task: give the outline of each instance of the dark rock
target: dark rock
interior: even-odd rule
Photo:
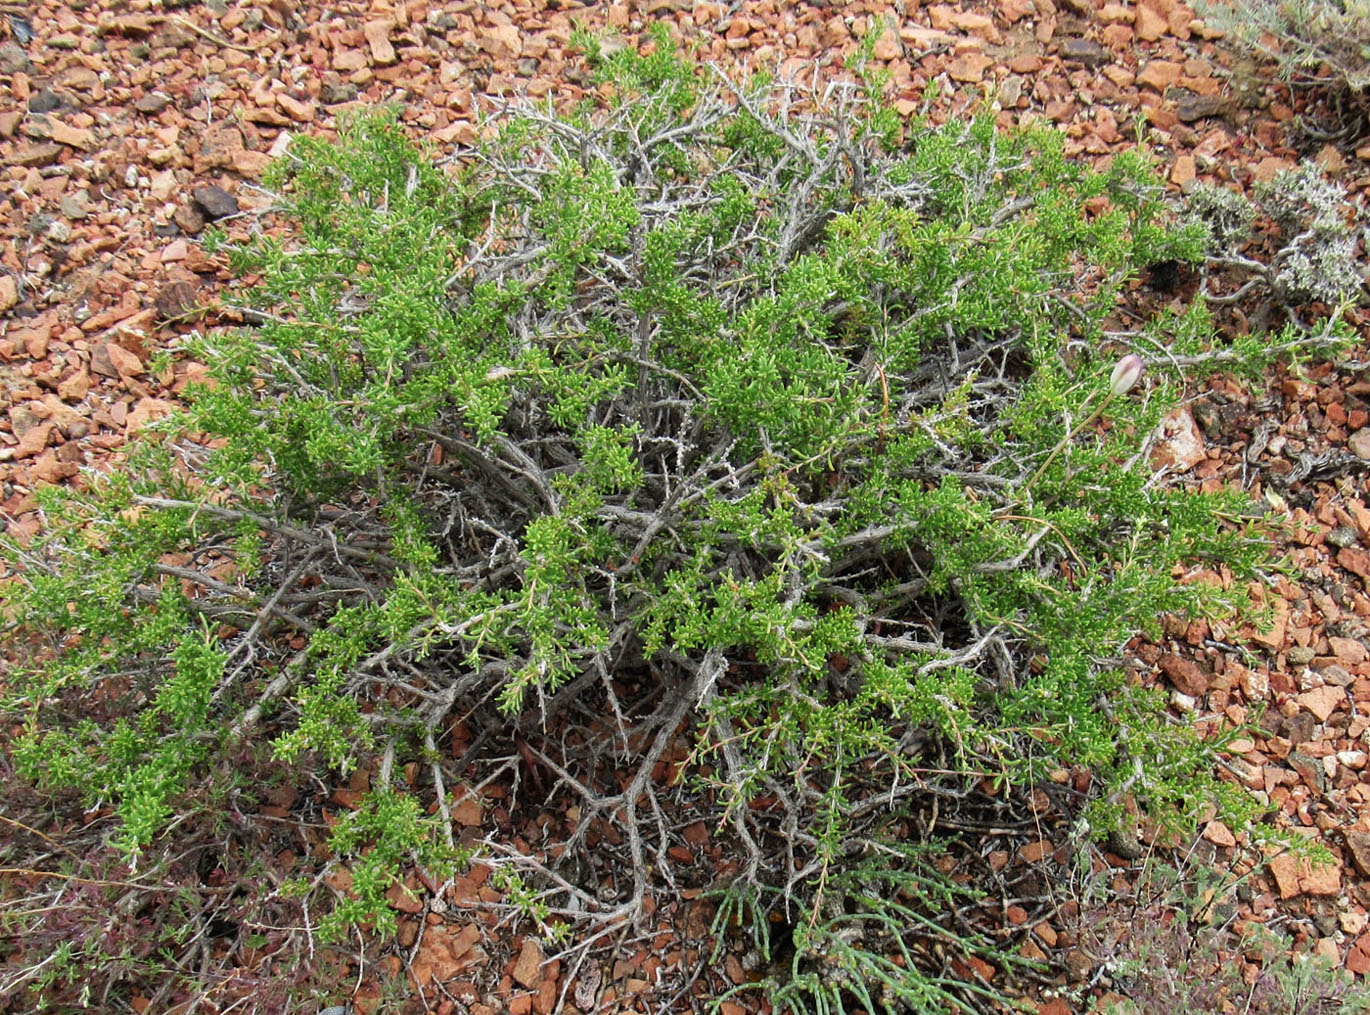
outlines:
[[[1191,95],[1180,99],[1176,106],[1176,116],[1183,122],[1191,122],[1215,116],[1225,115],[1231,108],[1231,101],[1220,95]]]
[[[1071,38],[1062,43],[1059,53],[1064,60],[1078,61],[1088,66],[1101,66],[1111,63],[1113,59],[1112,55],[1108,49],[1093,41],[1079,38]]]
[[[1321,793],[1325,791],[1326,774],[1321,759],[1299,751],[1292,751],[1287,758],[1287,763],[1304,781],[1308,785]]]
[[[182,317],[199,307],[198,287],[194,283],[178,279],[162,287],[155,298],[155,306],[162,318],[169,319]]]
[[[1307,712],[1302,712],[1286,719],[1282,727],[1282,734],[1293,745],[1303,744],[1313,739],[1317,724],[1316,717]]]
[[[153,227],[153,234],[161,238],[173,238],[182,234],[181,228],[174,223],[159,223]],[[203,219],[201,219],[201,224],[203,224]]]
[[[134,106],[138,111],[147,115],[156,115],[163,111],[171,102],[170,98],[160,93],[152,93],[141,97],[135,101]]]
[[[236,198],[217,185],[213,185],[205,187],[197,188],[191,193],[195,202],[204,212],[207,218],[212,221],[227,216],[237,214],[240,209]]]
[[[1325,537],[1327,543],[1339,549],[1356,545],[1359,541],[1358,535],[1355,529],[1348,526],[1338,526],[1331,529]]]
[[[49,89],[42,89],[32,95],[28,103],[28,108],[31,113],[47,113],[61,108],[64,104],[62,98],[56,93]]]
[[[338,82],[332,83],[324,82],[321,88],[320,99],[324,105],[334,105],[354,101],[359,93],[358,85],[348,82]]]
[[[0,46],[0,73],[10,74],[28,71],[30,67],[30,62],[26,52],[21,46],[11,43]]]
[[[107,344],[102,343],[92,346],[90,356],[90,369],[93,373],[110,378],[115,378],[119,376],[109,356]]]
[[[34,31],[30,21],[16,13],[10,13],[9,18],[9,23],[15,39],[21,45],[27,45],[34,36]]]

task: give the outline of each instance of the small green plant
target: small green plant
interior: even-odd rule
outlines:
[[[662,34],[652,55],[600,54],[608,101],[567,118],[523,108],[491,121],[478,147],[449,159],[411,143],[385,110],[353,116],[336,143],[300,138],[265,177],[284,229],[213,239],[256,284],[239,293],[246,328],[202,335],[190,347],[214,378],[118,475],[41,495],[45,531],[29,545],[7,542],[6,646],[27,662],[6,677],[7,756],[30,784],[67,809],[108,808],[111,845],[141,870],[171,871],[188,829],[253,827],[244,798],[209,789],[274,771],[367,770],[372,794],[337,822],[330,843],[352,876],[323,929],[393,921],[385,894],[408,870],[456,863],[446,792],[494,760],[519,795],[576,804],[576,829],[545,863],[510,848],[531,917],[623,919],[673,879],[664,792],[687,792],[737,844],[736,890],[801,926],[786,1002],[912,1009],[954,995],[973,1006],[980,984],[956,989],[894,924],[946,937],[935,911],[950,890],[891,823],[916,803],[981,783],[1003,792],[1079,764],[1098,774],[1090,821],[1107,835],[1124,795],[1158,821],[1185,827],[1212,793],[1208,754],[1124,677],[1115,654],[1136,632],[1158,632],[1161,614],[1231,614],[1267,553],[1243,495],[1157,486],[1147,464],[1150,435],[1184,390],[1176,359],[1135,357],[1177,343],[1190,363],[1214,352],[1202,307],[1125,335],[1106,331],[1122,289],[1146,264],[1203,258],[1205,230],[1173,220],[1147,157],[1121,152],[1104,173],[1072,163],[1054,131],[999,132],[989,117],[937,127],[901,119],[860,81],[816,95],[762,81],[736,84],[679,57]],[[320,881],[298,873],[267,898],[318,914]],[[1230,590],[1175,575],[1221,563],[1237,577]],[[483,730],[459,762],[445,747],[459,725]],[[12,926],[53,934],[47,909],[14,916]],[[823,961],[842,976],[812,980]]]

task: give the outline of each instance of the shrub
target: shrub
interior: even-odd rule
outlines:
[[[799,986],[821,1011],[849,998],[956,998],[973,1008],[984,986],[955,985],[928,963],[927,937],[962,940],[951,928],[946,879],[901,840],[916,836],[915,810],[930,800],[1030,786],[1072,765],[1091,766],[1101,788],[1089,817],[1101,835],[1138,806],[1164,825],[1190,821],[1212,793],[1205,751],[1164,717],[1164,703],[1126,680],[1115,653],[1165,613],[1230,613],[1265,554],[1240,494],[1159,487],[1147,466],[1149,436],[1182,391],[1159,359],[1133,388],[1114,375],[1123,356],[1168,343],[1194,362],[1210,354],[1203,309],[1132,336],[1105,331],[1122,288],[1142,266],[1203,255],[1204,233],[1167,216],[1161,187],[1144,155],[1125,152],[1099,173],[1070,162],[1059,134],[997,133],[990,118],[941,126],[902,120],[861,84],[836,84],[820,96],[763,81],[734,86],[659,48],[602,61],[612,99],[568,117],[510,110],[490,124],[476,149],[442,161],[373,111],[352,119],[336,143],[300,138],[267,177],[285,233],[259,232],[224,248],[257,283],[241,292],[247,328],[201,335],[192,348],[213,378],[118,477],[88,477],[89,489],[41,491],[45,530],[30,546],[6,549],[20,574],[9,587],[7,645],[31,664],[9,678],[14,767],[65,807],[110,805],[120,821],[112,841],[131,863],[166,873],[183,828],[215,817],[203,793],[264,737],[278,762],[370,773],[371,793],[330,840],[341,862],[356,856],[340,922],[391,919],[382,893],[408,862],[436,869],[458,858],[443,814],[470,769],[456,764],[447,745],[474,728],[460,765],[495,753],[520,784],[571,803],[581,814],[554,871],[511,848],[541,915],[609,920],[638,914],[647,895],[675,882],[662,772],[682,773],[694,807],[735,839],[741,860],[724,898],[766,925],[774,914],[808,929],[797,937]],[[1221,354],[1240,363],[1264,355],[1260,338]],[[1224,568],[1232,581],[1177,580],[1194,568]],[[322,877],[295,885],[319,913]],[[605,871],[609,843],[622,842],[622,869]],[[234,814],[255,803],[240,785]]]
[[[1363,266],[1355,254],[1367,236],[1363,204],[1324,177],[1318,165],[1305,161],[1297,169],[1281,172],[1268,182],[1258,182],[1252,189],[1252,198],[1217,184],[1201,183],[1188,195],[1188,213],[1205,226],[1210,236],[1208,267],[1234,270],[1242,284],[1225,294],[1207,293],[1208,304],[1248,303],[1257,290],[1271,303],[1290,315],[1298,327],[1306,328],[1298,318],[1296,308],[1314,301],[1335,312],[1364,300]],[[1258,221],[1270,226],[1270,256],[1260,258],[1243,252]]]
[[[1370,5],[1363,0],[1243,0],[1238,4],[1227,0],[1205,0],[1197,7],[1208,22],[1226,33],[1227,40],[1250,53],[1276,60],[1281,78],[1295,89],[1313,90],[1323,96],[1337,123],[1331,129],[1305,124],[1313,138],[1351,140],[1363,136],[1367,126],[1367,89],[1370,85]]]

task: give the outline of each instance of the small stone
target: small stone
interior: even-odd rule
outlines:
[[[109,362],[118,375],[128,377],[136,377],[144,372],[144,365],[138,356],[115,343],[106,343],[105,349]]]
[[[1354,545],[1360,540],[1356,531],[1352,526],[1337,526],[1328,531],[1325,538],[1326,543],[1339,549]]]
[[[14,449],[13,457],[18,460],[36,456],[47,446],[53,432],[56,428],[55,424],[49,423],[41,423],[26,432]]]
[[[206,226],[207,220],[197,204],[189,202],[178,207],[173,215],[173,221],[175,225],[188,235],[196,235]]]
[[[1357,870],[1364,876],[1370,877],[1370,833],[1351,831],[1346,833],[1345,840],[1350,851],[1353,863]]]
[[[1169,31],[1169,23],[1165,15],[1151,6],[1139,5],[1134,18],[1134,28],[1139,39],[1146,41],[1157,41]]]
[[[81,402],[85,397],[91,385],[90,375],[83,371],[78,371],[58,384],[58,396],[66,402]]]
[[[1194,157],[1185,155],[1177,158],[1170,174],[1170,181],[1182,189],[1191,183],[1196,178],[1196,161]]]
[[[10,166],[29,167],[40,167],[47,166],[57,161],[63,150],[62,145],[49,142],[42,142],[28,145],[21,147],[5,158],[5,164]]]
[[[1364,460],[1370,460],[1370,427],[1357,430],[1348,439],[1348,446],[1358,457]]]
[[[510,24],[491,26],[485,30],[481,43],[482,48],[493,57],[497,59],[515,59],[522,53],[522,36],[517,26]]]
[[[1293,169],[1293,164],[1287,159],[1271,156],[1261,160],[1252,170],[1252,178],[1258,181],[1267,183],[1273,181],[1279,174]]]
[[[89,192],[85,190],[80,190],[73,193],[63,195],[60,204],[61,212],[65,217],[78,220],[85,219],[89,214]]]
[[[1181,121],[1188,123],[1211,117],[1224,115],[1230,111],[1232,103],[1226,97],[1216,95],[1189,95],[1180,99],[1176,106],[1176,114]]]
[[[1165,90],[1176,83],[1183,74],[1183,66],[1177,62],[1160,60],[1151,60],[1139,73],[1136,80],[1138,85],[1149,87],[1160,93],[1164,94]]]
[[[158,293],[154,302],[160,316],[165,319],[170,319],[183,317],[198,307],[198,292],[195,284],[184,279],[166,284]]]
[[[1333,636],[1329,636],[1329,643],[1333,653],[1337,658],[1340,664],[1347,667],[1354,667],[1367,660],[1367,650],[1364,644],[1357,639]]]
[[[131,432],[139,430],[153,420],[164,417],[175,411],[175,406],[171,403],[164,400],[150,397],[142,397],[129,413],[126,421],[127,429]]]
[[[45,114],[60,108],[63,104],[62,99],[52,90],[44,88],[37,92],[29,99],[28,108],[31,113],[40,114]]]
[[[315,106],[311,103],[299,100],[284,92],[276,93],[276,103],[282,110],[296,122],[305,123],[311,122],[315,115]]]
[[[1234,847],[1236,843],[1236,838],[1228,827],[1222,821],[1212,820],[1206,825],[1202,834],[1205,839],[1221,847]]]
[[[389,19],[380,19],[366,22],[363,27],[363,33],[370,49],[372,62],[381,65],[389,65],[397,62],[397,57],[389,36],[394,26],[394,22]]]
[[[207,218],[211,221],[238,213],[240,209],[237,199],[221,187],[214,185],[197,188],[191,192],[195,202],[204,212]]]
[[[147,115],[157,115],[170,105],[170,98],[160,93],[152,93],[141,97],[134,102],[135,109]]]
[[[30,67],[30,62],[26,51],[21,47],[12,43],[0,46],[0,73],[13,74],[27,71]]]
[[[6,274],[0,274],[0,312],[6,312],[13,308],[18,302],[18,282],[13,276]]]
[[[1203,695],[1208,691],[1210,676],[1194,661],[1172,653],[1167,653],[1159,659],[1158,666],[1176,688],[1182,693],[1196,698]]]
[[[349,82],[342,82],[332,83],[326,82],[321,86],[320,99],[324,105],[334,105],[354,101],[359,93],[358,86]]]
[[[993,60],[981,53],[975,52],[968,52],[950,61],[946,66],[946,70],[950,77],[957,81],[965,83],[977,83],[982,80],[985,72],[993,64]]]
[[[1157,429],[1157,439],[1151,455],[1151,464],[1155,469],[1168,468],[1174,472],[1186,472],[1207,457],[1203,438],[1188,407],[1182,404],[1176,407],[1162,419]]]
[[[1109,50],[1093,41],[1079,38],[1071,38],[1062,43],[1060,50],[1061,57],[1066,60],[1080,62],[1088,66],[1101,66],[1112,62],[1113,57]]]
[[[1275,880],[1277,889],[1281,899],[1293,898],[1299,894],[1299,863],[1290,853],[1281,853],[1271,858],[1269,865],[1269,869]]]
[[[1294,700],[1303,708],[1312,714],[1320,722],[1326,722],[1335,709],[1348,698],[1343,688],[1325,685],[1296,696]]]
[[[71,127],[59,119],[51,118],[51,134],[53,142],[88,151],[96,147],[95,135],[88,129]]]
[[[533,989],[538,985],[541,979],[541,968],[543,960],[542,950],[535,939],[528,937],[524,941],[521,951],[512,971],[513,979],[526,989]]]

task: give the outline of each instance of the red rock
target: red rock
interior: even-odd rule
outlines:
[[[88,151],[94,149],[97,145],[95,137],[91,130],[72,127],[55,118],[50,118],[52,140],[60,144]]]
[[[1169,20],[1156,8],[1147,4],[1139,4],[1136,11],[1134,22],[1134,28],[1139,38],[1144,41],[1157,41],[1169,31]]]
[[[522,36],[515,24],[492,25],[482,33],[481,44],[482,48],[496,59],[515,59],[522,54]]]
[[[1262,159],[1252,170],[1252,178],[1261,182],[1270,182],[1281,173],[1292,169],[1293,165],[1289,160],[1272,156]]]
[[[368,57],[361,49],[354,48],[340,50],[333,55],[332,65],[335,70],[349,73],[358,71],[368,66]]]
[[[51,423],[41,423],[28,430],[20,439],[18,445],[14,448],[13,456],[17,461],[35,456],[46,447],[53,432],[57,428]]]
[[[297,99],[284,92],[276,93],[276,104],[292,119],[300,123],[307,123],[312,121],[315,116],[316,108],[314,104]]]
[[[513,979],[526,989],[534,989],[542,980],[541,969],[543,958],[542,950],[536,940],[531,937],[526,937],[519,955],[512,970]]]
[[[1027,863],[1036,863],[1052,852],[1053,847],[1050,841],[1044,839],[1029,843],[1019,850],[1019,857]]]
[[[1348,698],[1345,689],[1330,685],[1325,685],[1298,695],[1294,700],[1303,708],[1310,712],[1321,722],[1326,722],[1330,715]]]
[[[1196,662],[1178,655],[1167,653],[1160,658],[1158,665],[1175,687],[1181,693],[1195,697],[1203,696],[1208,690],[1211,678]]]
[[[1365,646],[1360,640],[1333,636],[1329,636],[1328,640],[1333,652],[1342,666],[1353,667],[1367,660],[1367,651]]]
[[[1357,547],[1347,547],[1338,551],[1337,562],[1341,567],[1366,579],[1370,580],[1370,552]]]
[[[397,57],[389,37],[394,25],[392,19],[378,19],[364,23],[363,33],[370,49],[372,62],[383,66],[397,63]],[[354,67],[350,68],[339,67],[338,69],[360,69]]]
[[[1351,854],[1351,858],[1356,868],[1363,876],[1370,877],[1370,833],[1352,831],[1346,833],[1346,842]]]
[[[1170,181],[1182,189],[1196,178],[1196,160],[1191,156],[1180,156],[1176,160],[1170,175]]]
[[[1348,950],[1345,964],[1347,969],[1354,974],[1365,975],[1370,972],[1370,932],[1361,935]]]
[[[1306,895],[1325,897],[1339,895],[1341,890],[1341,864],[1334,862],[1322,864],[1312,868],[1305,862],[1301,864],[1299,883],[1300,890]]]
[[[58,396],[68,402],[79,402],[84,399],[91,385],[89,374],[84,371],[79,371],[58,383]]]
[[[420,913],[424,907],[424,903],[414,886],[407,883],[395,883],[387,890],[386,897],[391,906],[401,912],[412,914]]]
[[[1137,75],[1136,81],[1138,85],[1149,87],[1163,94],[1167,88],[1177,83],[1182,74],[1183,67],[1178,63],[1172,61],[1152,60],[1147,63]]]
[[[1236,845],[1236,838],[1228,827],[1222,821],[1212,820],[1206,825],[1202,834],[1205,839],[1221,847],[1232,847]]]
[[[1281,899],[1293,898],[1299,894],[1299,863],[1293,856],[1286,852],[1275,856],[1270,860],[1269,869],[1276,882],[1277,889]]]
[[[56,484],[75,475],[79,472],[79,465],[73,462],[66,462],[59,460],[57,452],[50,450],[39,456],[29,468],[29,473],[32,478],[42,482]]]
[[[994,62],[991,58],[976,52],[968,52],[949,62],[946,66],[946,71],[954,80],[966,83],[977,83],[982,80],[985,72]]]

